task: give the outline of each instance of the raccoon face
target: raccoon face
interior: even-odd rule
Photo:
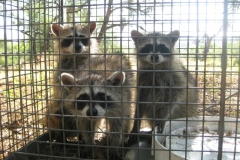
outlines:
[[[121,100],[118,95],[118,93],[114,90],[114,86],[119,86],[124,83],[125,79],[125,72],[115,72],[109,77],[108,77],[106,81],[100,75],[92,74],[80,79],[75,79],[71,74],[65,73],[61,73],[61,83],[69,92],[69,96],[65,98],[73,101],[65,102],[64,106],[71,110],[72,110],[72,114],[76,114],[76,110],[78,115],[87,116],[92,119],[93,118],[102,118],[109,109],[117,107],[121,104],[115,102]]]
[[[63,26],[58,24],[52,24],[51,27],[52,32],[55,36],[59,38],[59,46],[61,53],[81,53],[87,50],[91,44],[90,37],[95,29],[96,28],[96,24],[95,22],[91,22],[89,25],[83,26],[79,24],[71,25],[67,25]]]
[[[180,34],[177,30],[172,32],[167,35],[156,33],[155,33],[144,35],[139,32],[135,30],[134,29],[131,33],[132,38],[135,43],[136,48],[138,53],[137,54],[139,60],[145,62],[152,64],[159,64],[168,60],[171,58],[172,54],[171,54],[175,43],[178,39]]]

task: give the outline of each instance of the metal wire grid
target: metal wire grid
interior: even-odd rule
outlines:
[[[53,8],[53,5],[44,6],[49,8],[48,12],[43,11],[43,8],[40,8],[40,2],[34,1],[1,1],[0,4],[1,9],[0,13],[2,22],[0,26],[1,30],[1,54],[0,52],[1,66],[0,70],[1,76],[0,88],[1,123],[1,152],[0,159],[6,158],[9,154],[14,152],[27,145],[27,143],[42,135],[46,131],[42,124],[41,120],[45,113],[46,102],[51,93],[50,89],[51,87],[49,81],[51,77],[50,72],[54,62],[51,55],[46,54],[54,51],[50,47],[51,40],[47,45],[46,40],[49,41],[48,28],[44,28],[46,23],[45,19],[40,19],[39,16],[45,14],[46,17],[53,17],[50,7]]]
[[[235,30],[239,3],[237,2],[219,2],[215,1],[207,2],[187,2],[183,1],[175,2],[160,2],[144,1],[118,2],[94,2],[82,1],[78,2],[74,1],[26,1],[0,1],[1,9],[0,15],[4,23],[0,25],[0,29],[4,31],[0,41],[2,48],[0,54],[1,66],[0,70],[1,74],[0,82],[1,132],[0,131],[2,141],[0,146],[1,152],[1,159],[25,146],[34,139],[38,138],[47,131],[41,120],[46,111],[46,104],[51,94],[51,90],[52,86],[51,82],[54,60],[56,55],[53,50],[53,39],[50,33],[49,26],[53,21],[61,23],[66,21],[70,23],[74,21],[82,22],[82,19],[86,19],[86,22],[94,20],[101,24],[104,21],[103,16],[108,14],[108,5],[112,6],[112,9],[117,8],[120,12],[112,12],[108,26],[102,28],[117,25],[120,29],[109,29],[105,36],[102,37],[101,48],[104,53],[125,52],[123,53],[134,54],[132,42],[128,38],[131,30],[131,26],[138,26],[141,32],[147,31],[151,32],[155,30],[168,33],[175,27],[180,30],[182,36],[180,38],[177,45],[179,56],[186,68],[193,73],[197,81],[199,96],[199,114],[203,116],[220,116],[220,124],[223,124],[223,116],[236,117],[236,123],[235,132],[239,133],[238,127],[239,109],[239,88],[240,84],[239,71],[239,45],[239,33]],[[34,153],[28,153],[29,148],[23,150],[23,155],[27,155],[26,159],[43,159],[49,156],[51,159],[68,158],[76,159],[76,153],[80,151],[79,142],[71,138],[76,144],[66,143],[60,143],[59,145],[47,146],[47,142],[44,142],[38,139],[37,142],[42,142],[35,145]],[[203,36],[201,32],[201,24],[207,24],[212,21],[216,22],[216,26],[205,25],[206,28],[210,27],[217,28],[212,35],[217,33],[219,24],[222,24],[223,30],[213,37],[206,59],[202,58],[205,49],[211,33]],[[138,154],[143,151],[149,151],[149,148],[139,148],[135,146],[130,148],[139,151]],[[222,10],[212,9],[221,6],[229,9],[226,11],[222,15]],[[226,34],[227,30],[232,32],[231,36],[222,37],[221,33]],[[204,16],[200,14],[200,10],[203,5],[206,9]],[[96,32],[96,37],[101,31],[101,25]],[[235,137],[235,145],[239,144],[238,137]],[[191,7],[196,7],[196,12],[192,13]],[[161,6],[161,11],[154,8],[156,6]],[[211,14],[216,15],[208,19],[206,17]],[[235,149],[235,160],[239,151]],[[216,17],[225,15],[225,19]],[[196,26],[192,26],[191,22],[196,22]],[[154,27],[150,29],[148,24],[150,24]],[[186,24],[187,27],[182,27],[181,24]],[[49,134],[42,136],[49,138]],[[204,149],[198,152],[205,153]],[[169,13],[169,7],[173,9]],[[215,11],[213,14],[209,9]],[[223,140],[222,134],[219,138]],[[131,10],[126,12],[126,8]],[[191,17],[195,13],[195,18]],[[89,14],[91,9],[93,13]],[[77,11],[82,8],[81,12]],[[197,34],[192,35],[195,31]],[[222,65],[226,63],[226,67]],[[186,6],[189,6],[186,11]],[[137,11],[133,12],[135,8]],[[117,24],[119,21],[121,25]]]

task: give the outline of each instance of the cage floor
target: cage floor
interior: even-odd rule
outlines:
[[[43,160],[52,160],[69,159],[73,160],[75,159],[79,159],[79,154],[78,156],[79,151],[82,151],[83,147],[81,147],[81,143],[73,142],[69,142],[65,144],[61,143],[49,143],[48,139],[50,134],[46,133],[45,133],[19,150],[13,153],[4,160],[30,160],[34,159]],[[119,151],[119,158],[121,154],[125,155],[123,159],[124,160],[153,160],[153,156],[151,156],[151,144],[146,140],[141,140],[138,145],[137,143],[130,146],[130,149],[126,149],[122,150]],[[100,152],[99,148],[96,148],[95,152]],[[103,148],[104,151],[107,148]],[[88,159],[91,158],[90,156]]]
[[[154,160],[154,156],[151,155],[151,144],[146,140],[140,140],[140,141],[137,145],[137,143],[131,146],[131,147],[135,149],[132,149],[128,150],[128,151],[125,156],[124,160]]]

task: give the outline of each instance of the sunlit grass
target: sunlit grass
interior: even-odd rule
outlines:
[[[33,65],[27,64],[23,64],[19,66],[10,66],[6,69],[3,67],[0,68],[0,94],[1,116],[1,120],[2,128],[1,137],[4,137],[3,142],[4,146],[0,146],[0,150],[3,151],[4,149],[4,154],[1,154],[0,159],[6,156],[8,152],[12,152],[17,150],[21,148],[25,143],[34,139],[41,135],[44,131],[44,126],[39,123],[43,117],[46,107],[46,95],[49,95],[50,91],[50,83],[51,75],[50,71],[52,64],[46,68],[44,60],[42,63],[34,63]],[[19,138],[14,139],[13,136],[17,136]],[[19,140],[19,143],[16,143],[16,140]],[[20,141],[24,139],[23,143]],[[47,75],[48,77],[44,76]]]

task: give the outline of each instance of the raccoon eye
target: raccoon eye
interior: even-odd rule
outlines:
[[[86,104],[90,102],[86,101],[86,100],[90,100],[89,96],[87,94],[84,94],[80,95],[77,99],[77,101],[76,105],[78,106],[76,106],[78,110],[82,110],[86,105]]]
[[[158,44],[158,50],[162,53],[170,53],[170,51],[164,44],[160,44],[159,46]]]
[[[98,93],[99,100],[104,101],[106,100],[105,95],[104,93]]]
[[[81,95],[76,99],[79,100],[89,100],[89,96],[87,94],[83,94]]]
[[[89,44],[89,38],[84,37],[86,36],[80,35],[79,38],[80,36],[80,40],[84,46],[88,46]]]
[[[152,51],[153,47],[153,45],[149,44],[145,45],[140,51],[140,53],[148,53]]]
[[[73,36],[68,36],[67,38],[63,39],[62,43],[61,41],[61,46],[64,47],[68,47],[72,44],[73,40]]]
[[[97,97],[99,101],[104,101],[102,102],[98,102],[99,105],[103,108],[110,108],[114,106],[113,103],[113,101],[111,97],[106,95],[105,93],[99,93],[98,92]]]

